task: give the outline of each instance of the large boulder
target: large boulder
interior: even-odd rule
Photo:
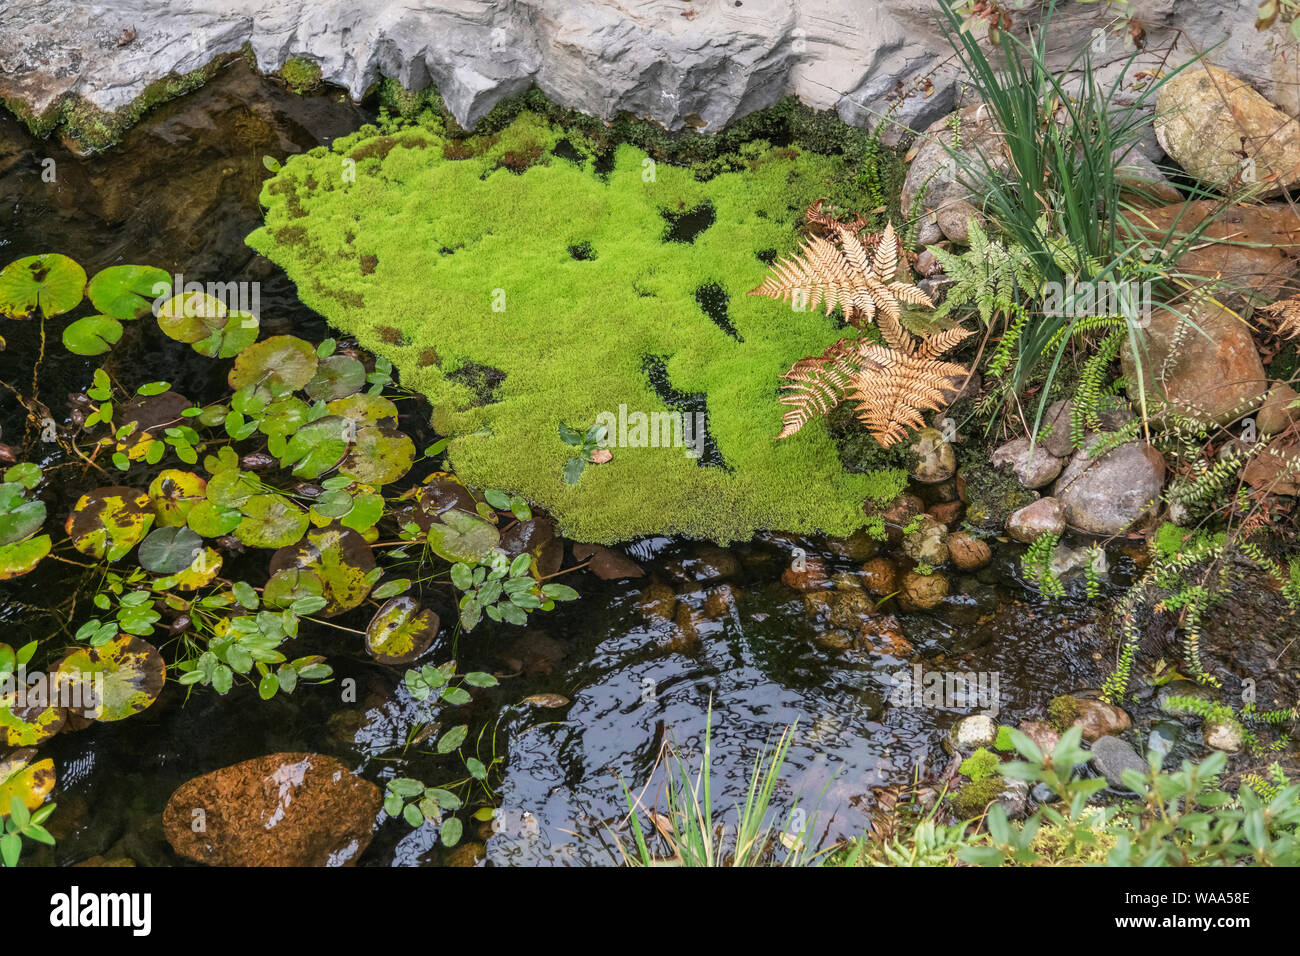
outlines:
[[[1205,185],[1213,187],[1264,184],[1263,195],[1273,196],[1300,183],[1300,124],[1242,80],[1205,62],[1191,67],[1168,80],[1158,93],[1155,131],[1162,147],[1185,171]]]
[[[354,864],[369,844],[383,797],[378,786],[351,773],[345,765],[330,756],[306,753],[280,753],[259,757],[197,777],[181,785],[171,796],[162,815],[166,837],[177,854],[214,866],[340,866]]]
[[[1055,484],[1055,493],[1068,524],[1083,532],[1099,535],[1121,535],[1152,513],[1159,500],[1166,474],[1163,458],[1157,450],[1143,442],[1131,442],[1119,445],[1095,460],[1089,453],[1100,438],[1094,435],[1071,460]]]
[[[1182,275],[1222,281],[1216,297],[1234,306],[1243,303],[1243,293],[1272,302],[1288,288],[1288,282],[1296,273],[1300,247],[1300,218],[1287,206],[1279,204],[1228,206],[1212,200],[1196,200],[1129,213],[1128,220],[1137,235],[1178,254],[1173,261]],[[1159,319],[1164,311],[1156,306],[1154,319]],[[1201,229],[1207,218],[1211,222]]]
[[[964,219],[976,211],[971,204],[976,198],[964,181],[971,178],[971,170],[981,170],[985,164],[1004,172],[1010,167],[1004,152],[1002,139],[988,110],[978,105],[972,105],[934,122],[919,138],[902,190],[901,204],[905,211],[918,207],[924,215],[919,232],[919,240],[922,244],[937,241],[964,226]],[[967,158],[959,162],[953,155],[952,150],[958,150]]]
[[[1177,413],[1210,424],[1226,425],[1255,410],[1262,402],[1269,383],[1248,325],[1235,314],[1213,303],[1203,303],[1182,317],[1163,309],[1155,309],[1146,330],[1145,353],[1140,357],[1148,414],[1155,416],[1166,402]],[[1131,401],[1140,402],[1138,363],[1130,346],[1123,347],[1122,366]]]
[[[1056,498],[1048,497],[1040,499],[1013,513],[1008,519],[1006,529],[1008,535],[1015,540],[1027,544],[1031,544],[1044,534],[1059,535],[1065,530],[1066,522],[1063,509]]]
[[[997,467],[1009,466],[1022,484],[1028,489],[1038,489],[1051,483],[1061,471],[1064,462],[1050,451],[1043,442],[1031,443],[1030,438],[1020,438],[1007,443],[995,449],[991,456],[991,463]]]

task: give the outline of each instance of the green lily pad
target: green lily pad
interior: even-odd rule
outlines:
[[[226,324],[226,305],[218,299],[203,292],[188,292],[168,300],[158,309],[157,319],[160,329],[172,339],[192,345],[223,329]]]
[[[347,437],[351,431],[351,425],[347,420],[336,416],[328,415],[300,427],[289,440],[281,460],[281,467],[292,467],[292,473],[297,477],[309,479],[317,478],[340,463],[349,449]]]
[[[318,368],[313,378],[305,387],[306,394],[315,401],[332,401],[341,399],[360,391],[368,381],[365,366],[357,359],[348,355],[336,354],[318,360]]]
[[[17,482],[0,482],[0,546],[19,541],[33,534],[41,528],[46,518],[46,506],[41,500],[28,500],[26,486]]]
[[[308,342],[295,336],[280,335],[271,337],[246,348],[238,355],[228,377],[230,388],[237,389],[250,385],[277,385],[287,392],[303,388],[316,374],[318,363],[315,347]]]
[[[167,575],[177,574],[190,568],[203,551],[203,538],[185,526],[166,526],[154,529],[140,544],[137,557],[141,567],[152,573]]]
[[[207,481],[196,473],[177,469],[165,469],[157,475],[149,485],[148,493],[152,502],[158,525],[179,527],[186,524],[187,517],[194,506],[206,498]]]
[[[377,486],[390,483],[401,478],[412,466],[416,453],[415,445],[411,438],[399,430],[369,426],[357,430],[355,443],[340,467],[340,472],[363,483]]]
[[[16,688],[6,694],[0,694],[0,741],[9,747],[33,747],[52,737],[62,729],[66,718],[63,709],[32,701],[30,696],[20,707]]]
[[[260,331],[260,320],[250,313],[238,310],[228,312],[223,326],[197,341],[192,343],[192,348],[198,353],[208,357],[225,359],[235,357],[255,342]]]
[[[296,397],[286,396],[268,404],[259,416],[259,430],[269,437],[287,438],[307,422],[310,409],[307,403]]]
[[[330,525],[325,528],[309,531],[304,540],[275,552],[270,563],[271,573],[294,568],[313,571],[320,579],[323,587],[322,596],[330,603],[320,612],[327,617],[335,616],[360,605],[368,595],[371,587],[371,574],[376,565],[369,546],[359,533],[338,525]]]
[[[487,561],[500,543],[500,533],[495,525],[478,516],[456,509],[449,509],[441,514],[438,521],[430,525],[427,535],[430,546],[441,557],[449,561],[473,564]]]
[[[372,619],[366,630],[366,648],[368,653],[383,664],[400,665],[414,661],[428,650],[437,634],[440,622],[437,613],[423,608],[415,598],[400,595],[386,602]]]
[[[260,484],[250,473],[238,469],[219,471],[207,482],[207,497],[210,502],[224,508],[240,508],[250,497],[261,492],[262,488]]]
[[[327,403],[327,409],[330,414],[340,416],[354,422],[358,429],[367,425],[396,424],[398,413],[396,405],[388,398],[366,392],[360,392]]]
[[[155,519],[149,495],[135,489],[121,486],[108,486],[95,489],[81,496],[65,523],[65,530],[78,552],[99,560],[115,561],[121,558],[145,537]]]
[[[340,523],[359,532],[364,532],[373,527],[384,516],[384,498],[377,494],[361,494],[354,497],[352,509],[339,519]]]
[[[50,317],[70,311],[81,302],[86,284],[86,273],[78,263],[64,255],[50,253],[21,258],[10,263],[0,273],[0,314],[17,319],[27,318],[39,307],[44,316]]]
[[[237,528],[243,519],[242,514],[238,508],[230,508],[218,505],[208,499],[197,503],[191,508],[185,522],[189,528],[206,538],[214,538],[231,533]]]
[[[32,746],[16,750],[0,759],[0,820],[9,815],[13,797],[17,796],[28,810],[35,810],[41,806],[55,786],[56,778],[53,759],[48,758],[36,760],[38,753]]]
[[[65,328],[62,333],[62,339],[65,349],[75,354],[87,356],[102,354],[110,350],[120,339],[123,333],[123,326],[117,319],[104,315],[92,315],[76,320]]]
[[[42,534],[22,541],[0,546],[0,581],[18,577],[32,571],[41,560],[49,554],[52,544],[49,534]]]
[[[121,320],[135,320],[151,312],[155,300],[170,290],[172,278],[165,270],[150,266],[128,265],[116,265],[100,270],[90,281],[86,291],[93,305],[103,314]]]
[[[121,636],[98,647],[77,649],[65,656],[59,664],[54,679],[62,694],[64,685],[72,687],[80,686],[85,706],[73,712],[85,718],[107,722],[121,720],[141,712],[153,704],[164,687],[166,676],[166,665],[159,651],[146,641],[126,635]]]
[[[322,597],[324,593],[324,585],[321,578],[315,571],[293,567],[286,567],[272,574],[265,585],[262,597],[263,603],[267,608],[287,609],[296,601],[302,598]]]
[[[261,548],[282,548],[299,541],[309,525],[308,514],[285,497],[277,494],[258,494],[249,498],[241,508],[244,516],[235,531],[236,536],[245,546]]]

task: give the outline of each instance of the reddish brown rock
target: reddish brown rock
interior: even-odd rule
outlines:
[[[897,545],[903,540],[903,528],[907,526],[911,520],[924,511],[925,505],[921,498],[911,493],[903,493],[886,509],[880,514],[884,522],[890,544]]]
[[[636,602],[636,606],[639,612],[649,621],[657,619],[672,620],[676,611],[677,601],[676,595],[672,588],[660,582],[650,584],[642,590]]]
[[[574,558],[579,562],[590,559],[589,570],[602,580],[609,580],[641,577],[645,572],[638,564],[619,552],[598,544],[589,544],[575,543],[573,547]]]
[[[862,566],[863,584],[866,590],[878,596],[882,596],[894,593],[897,589],[898,575],[894,564],[884,556],[871,559]]]
[[[946,577],[936,572],[926,575],[910,571],[904,576],[900,586],[898,598],[900,606],[905,610],[913,611],[933,609],[948,595],[949,585]]]
[[[1300,220],[1284,205],[1237,205],[1221,210],[1221,204],[1210,199],[1144,210],[1130,215],[1130,221],[1139,233],[1155,243],[1162,243],[1172,229],[1171,249],[1188,240],[1207,217],[1216,217],[1176,259],[1176,267],[1187,275],[1207,279],[1221,279],[1229,289],[1244,290],[1272,301],[1277,298],[1296,269],[1296,256],[1300,254]],[[1154,321],[1164,310],[1157,307],[1152,309]]]
[[[329,756],[305,753],[279,753],[252,759],[187,781],[173,793],[162,815],[166,837],[178,855],[215,866],[341,866],[354,864],[369,844],[383,798],[379,786],[352,774],[344,764]]]
[[[1131,718],[1123,709],[1099,700],[1076,697],[1080,713],[1073,721],[1071,726],[1078,726],[1082,728],[1082,736],[1085,741],[1092,742],[1104,736],[1120,734],[1131,726]]]
[[[703,608],[704,615],[710,619],[717,619],[729,615],[737,604],[738,593],[734,587],[725,583],[706,591]]]
[[[964,508],[963,504],[958,500],[933,504],[928,507],[927,513],[947,527],[952,527],[960,521]]]
[[[957,532],[950,535],[948,544],[952,562],[960,570],[969,572],[984,567],[991,559],[991,548],[985,541],[963,532]]]
[[[1285,382],[1276,382],[1269,391],[1257,415],[1257,426],[1259,434],[1268,435],[1277,435],[1284,431],[1294,423],[1300,420],[1300,404],[1293,408],[1293,403],[1300,402],[1300,395]]]
[[[805,592],[818,591],[830,589],[832,585],[825,560],[815,555],[795,559],[782,575],[782,581],[786,586],[798,591]]]
[[[1034,742],[1044,754],[1051,754],[1059,740],[1060,735],[1048,724],[1038,721],[1022,721],[1018,728],[1022,732]]]
[[[1254,489],[1272,494],[1300,496],[1300,445],[1292,443],[1284,445],[1275,442],[1263,448],[1250,458],[1242,472],[1242,480]]]
[[[877,615],[864,622],[859,629],[859,634],[871,651],[901,658],[910,657],[916,649],[903,633],[900,623],[893,615]]]

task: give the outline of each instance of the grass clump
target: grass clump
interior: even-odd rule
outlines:
[[[293,92],[300,94],[311,92],[321,84],[322,72],[321,68],[317,63],[302,57],[294,57],[288,59],[277,73]]]
[[[847,535],[865,524],[864,499],[895,497],[904,476],[897,470],[854,475],[844,468],[823,425],[777,443],[783,411],[772,384],[795,356],[819,353],[844,334],[836,319],[749,296],[768,268],[760,253],[789,254],[798,242],[802,212],[833,183],[853,178],[850,159],[796,147],[750,144],[745,167],[700,181],[692,169],[655,162],[644,150],[625,144],[605,155],[586,137],[523,109],[506,125],[455,138],[430,103],[420,102],[427,123],[373,127],[289,160],[262,190],[267,223],[248,238],[249,245],[285,267],[303,301],[399,367],[404,384],[430,397],[455,470],[467,483],[519,493],[554,514],[568,536],[605,543],[651,533],[678,533],[729,541],[765,528]],[[558,425],[584,429],[622,406],[629,413],[703,412],[712,455],[691,458],[682,447],[613,447],[613,461],[586,470],[576,485],[562,481],[566,456]],[[487,399],[459,369],[489,367],[500,376]],[[726,323],[705,312],[699,291],[721,289]],[[683,230],[680,219],[701,210],[702,229]]]

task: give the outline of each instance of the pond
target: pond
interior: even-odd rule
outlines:
[[[499,808],[493,821],[468,821],[467,850],[440,847],[436,830],[386,818],[359,863],[374,866],[464,863],[483,857],[495,865],[618,863],[610,828],[625,834],[623,781],[651,804],[662,797],[665,740],[698,760],[710,720],[714,806],[742,803],[755,758],[788,725],[797,724],[773,805],[781,814],[797,800],[810,816],[813,848],[826,848],[868,829],[882,789],[906,787],[920,773],[938,776],[949,760],[940,743],[955,719],[985,708],[947,700],[921,706],[892,694],[901,677],[931,672],[984,674],[996,690],[1000,723],[1038,714],[1054,695],[1100,687],[1115,654],[1100,620],[1104,602],[1086,600],[1076,584],[1065,599],[1049,601],[1023,579],[1019,546],[995,541],[992,563],[972,574],[953,574],[948,597],[932,612],[895,612],[888,637],[876,651],[828,639],[827,608],[787,584],[798,561],[821,560],[839,595],[851,595],[875,546],[776,533],[726,548],[688,540],[649,537],[625,547],[642,575],[605,581],[585,570],[563,577],[582,597],[517,627],[486,621],[454,642],[447,627],[429,657],[497,674],[499,686],[482,690],[454,718],[412,698],[398,670],[368,658],[354,633],[305,625],[299,641],[328,656],[336,679],[263,702],[249,685],[221,695],[170,682],[156,704],[134,719],[56,736],[46,747],[58,770],[55,848],[34,850],[29,862],[61,865],[128,858],[140,864],[184,865],[165,840],[160,815],[174,789],[197,775],[280,750],[328,753],[379,784],[398,775],[432,782],[465,777],[464,766],[425,744],[440,722],[470,725],[470,748],[489,768],[477,800]],[[200,90],[154,111],[114,149],[82,160],[52,142],[35,141],[9,115],[0,116],[0,260],[59,250],[92,271],[121,262],[149,263],[189,278],[259,282],[262,329],[318,341],[330,333],[280,269],[247,248],[243,238],[262,223],[263,158],[324,145],[374,119],[372,111],[335,94],[294,96],[237,63]],[[0,586],[0,622],[11,645],[72,632],[89,612],[80,570],[47,561],[37,572]],[[224,377],[186,347],[133,328],[113,354],[114,363],[142,363],[198,402],[219,394]],[[65,422],[97,363],[49,348],[40,375],[40,399]],[[0,380],[27,384],[38,345],[35,323],[9,324]],[[1134,576],[1133,556],[1116,546],[1102,596],[1119,592]],[[29,427],[23,410],[7,399],[0,409],[0,441],[17,442]],[[426,403],[403,402],[401,426],[419,439],[433,440]],[[1220,613],[1208,627],[1202,653],[1219,662],[1233,641]],[[1266,595],[1259,628],[1287,638]],[[60,517],[72,508],[54,481],[49,513]],[[77,469],[52,445],[41,467]],[[445,594],[428,597],[449,621],[456,615]],[[365,627],[365,617],[343,616],[340,627]]]

